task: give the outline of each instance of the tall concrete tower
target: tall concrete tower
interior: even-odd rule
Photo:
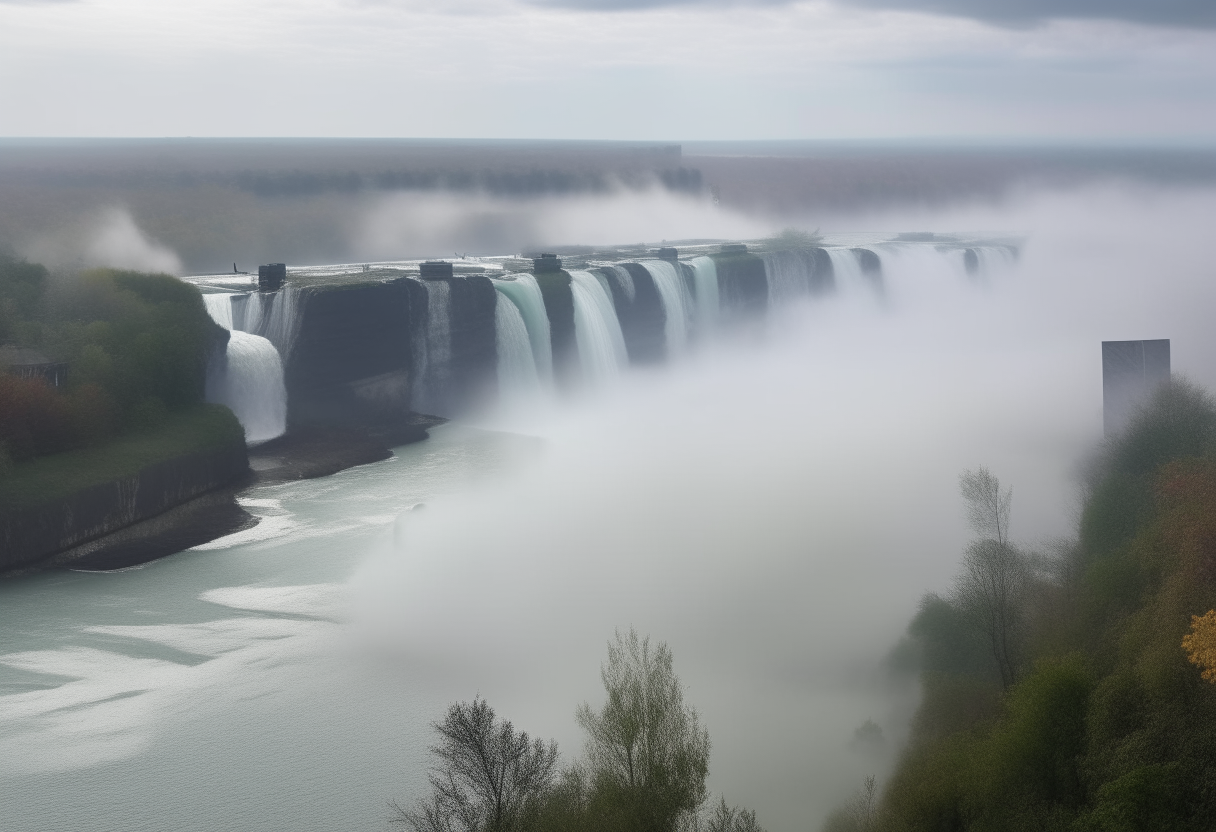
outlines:
[[[1137,410],[1170,376],[1170,341],[1166,339],[1133,341],[1102,341],[1104,424],[1104,434],[1110,436],[1119,432],[1127,425]]]

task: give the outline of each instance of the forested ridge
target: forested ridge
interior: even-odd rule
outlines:
[[[962,490],[976,534],[950,592],[925,596],[895,660],[917,666],[924,691],[909,745],[881,796],[862,794],[827,822],[829,832],[949,832],[1210,830],[1216,817],[1216,476],[1216,404],[1208,394],[1181,380],[1167,384],[1124,434],[1108,441],[1088,475],[1077,539],[1046,555],[1018,547],[1007,535],[1013,493],[985,469],[962,475]]]

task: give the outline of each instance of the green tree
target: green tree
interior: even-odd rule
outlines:
[[[641,832],[668,832],[694,816],[707,798],[705,782],[708,770],[710,740],[695,710],[684,704],[682,685],[672,670],[672,654],[663,642],[652,649],[649,638],[641,639],[632,628],[626,636],[618,631],[609,646],[608,659],[600,671],[608,700],[597,713],[586,703],[578,709],[577,719],[588,735],[586,754],[594,803],[620,814],[620,826]]]

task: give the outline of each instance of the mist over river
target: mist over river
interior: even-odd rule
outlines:
[[[527,406],[433,429],[429,440],[397,449],[393,458],[321,479],[254,487],[240,498],[259,526],[138,568],[110,573],[52,572],[0,583],[0,828],[19,830],[385,829],[389,800],[410,801],[423,786],[430,724],[449,703],[479,694],[519,728],[557,741],[567,761],[582,749],[574,708],[602,701],[599,667],[614,629],[633,627],[671,645],[676,669],[712,738],[709,786],[729,802],[751,807],[770,832],[813,829],[869,775],[887,772],[916,703],[915,685],[883,668],[923,593],[947,588],[968,535],[957,496],[958,471],[985,464],[1014,488],[1012,537],[1034,547],[1073,533],[1077,471],[1102,436],[1100,340],[1171,338],[1174,371],[1216,388],[1216,283],[1209,239],[1216,191],[1105,185],[1028,192],[999,205],[854,215],[856,227],[900,231],[979,229],[1026,235],[1019,261],[976,279],[916,245],[882,252],[885,290],[798,301],[775,311],[764,333],[717,341],[655,370],[632,370],[570,401]],[[852,734],[868,718],[882,726],[884,744],[857,748]]]

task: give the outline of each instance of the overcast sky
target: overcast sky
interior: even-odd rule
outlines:
[[[1216,139],[1216,0],[813,0],[809,2],[679,2],[648,0],[193,0],[187,4],[154,0],[0,0],[0,136],[377,136],[638,139],[642,140],[963,137],[1123,141]]]

